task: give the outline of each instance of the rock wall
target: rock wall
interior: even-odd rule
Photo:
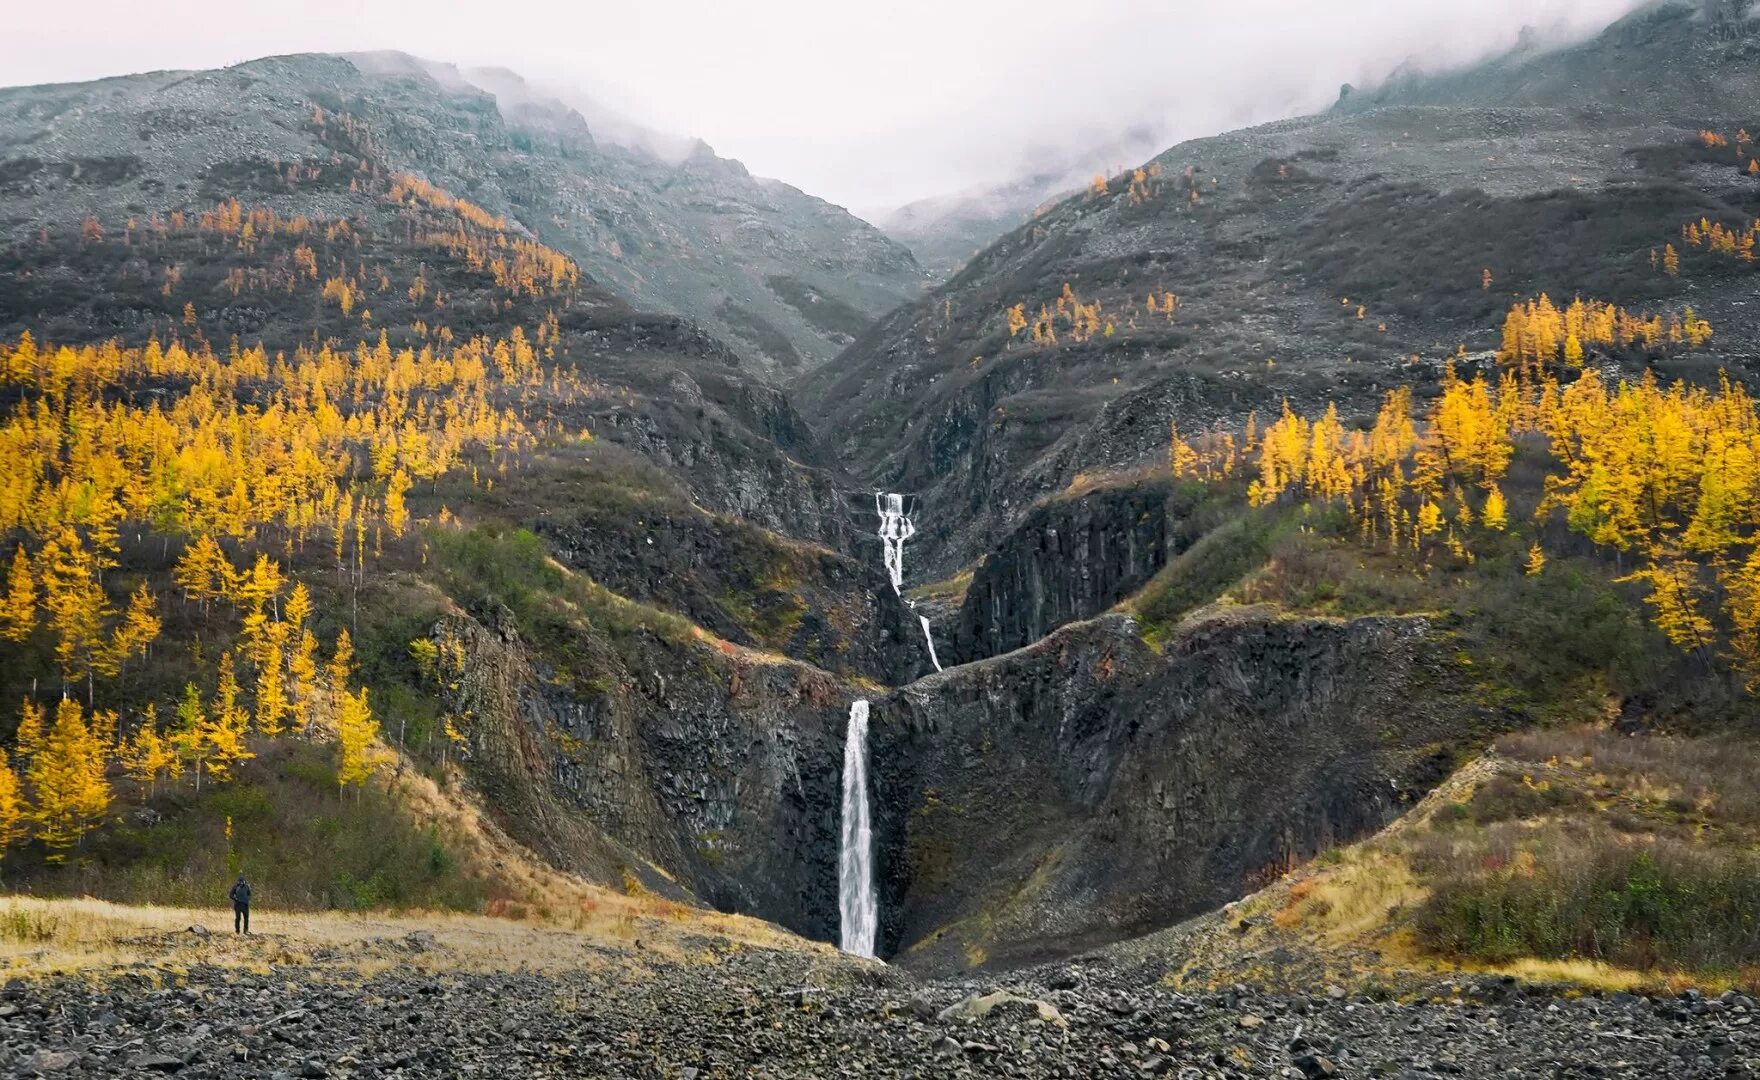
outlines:
[[[616,640],[586,634],[574,660],[594,676],[583,683],[548,667],[502,610],[479,619],[459,613],[435,626],[450,708],[465,719],[467,773],[502,826],[557,865],[616,887],[633,875],[653,890],[696,897],[717,908],[754,914],[824,941],[836,938],[838,815],[843,735],[850,694],[822,670],[741,651],[730,655],[703,643],[664,641],[642,630]]]
[[[1053,500],[1038,507],[977,568],[961,607],[955,629],[955,654],[962,663],[999,655],[1035,642],[1063,625],[1102,613],[1143,585],[1196,536],[1189,519],[1195,499],[1166,481],[1146,481]]]
[[[1382,826],[1445,776],[1455,747],[1482,731],[1439,634],[1422,618],[1367,618],[1347,622],[1287,619],[1248,609],[1191,624],[1159,656],[1141,641],[1122,615],[1074,625],[1030,648],[923,680],[874,704],[873,732],[884,954],[927,970],[1024,963],[1162,927],[1245,894],[1262,877]]]
[[[1030,647],[872,696],[871,759],[883,954],[925,971],[1022,964],[1158,929],[1241,896],[1281,869],[1380,828],[1446,775],[1459,749],[1502,728],[1503,718],[1476,709],[1444,634],[1423,618],[1291,619],[1246,608],[1194,621],[1157,654],[1121,615],[1072,624]],[[467,718],[467,772],[502,825],[557,865],[618,886],[632,874],[650,888],[770,919],[815,939],[836,941],[840,782],[849,701],[866,693],[808,665],[635,631],[613,638],[589,632],[570,661],[595,675],[585,682],[549,668],[503,611],[447,617],[436,628],[451,709]]]

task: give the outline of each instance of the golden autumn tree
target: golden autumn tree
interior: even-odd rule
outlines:
[[[185,762],[194,774],[196,792],[200,792],[211,748],[208,737],[209,721],[200,691],[193,681],[185,686],[176,711],[177,724],[170,734],[171,749],[181,764]]]
[[[250,715],[239,700],[240,691],[232,652],[222,654],[219,665],[219,676],[212,709],[208,715],[202,735],[207,747],[206,767],[211,777],[219,783],[231,780],[233,766],[256,756],[247,748],[245,741]]]
[[[1728,597],[1726,604],[1733,630],[1731,636],[1731,659],[1736,670],[1742,674],[1750,693],[1760,686],[1760,548],[1756,548],[1741,564],[1727,568],[1719,577]]]
[[[126,773],[140,785],[148,797],[156,795],[158,779],[162,776],[174,776],[178,774],[179,759],[174,745],[159,734],[156,705],[149,703],[133,734],[125,744],[119,756]]]
[[[218,543],[212,536],[205,533],[186,546],[173,568],[173,578],[184,592],[186,600],[197,602],[205,613],[212,601],[230,596],[235,588],[236,571]]]
[[[343,692],[336,713],[337,772],[339,791],[351,785],[362,786],[378,766],[372,746],[378,734],[379,726],[369,707],[367,690],[363,687],[356,693]]]
[[[3,863],[7,848],[23,839],[30,810],[24,800],[21,781],[4,749],[0,749],[0,863]]]
[[[162,626],[157,610],[157,601],[143,580],[131,595],[129,603],[114,630],[109,648],[111,666],[117,668],[133,657],[146,657],[153,642],[159,636]]]
[[[110,611],[104,592],[97,580],[94,558],[71,525],[64,525],[55,537],[45,543],[39,561],[42,588],[50,625],[56,636],[56,656],[65,678],[72,681],[83,677],[87,682],[88,700],[92,697],[92,682],[95,669],[108,666],[103,627]]]
[[[55,854],[51,857],[59,862],[67,849],[77,846],[110,806],[112,794],[105,772],[106,750],[84,721],[78,701],[64,697],[57,708],[55,718],[38,752],[29,760],[26,775],[34,800],[33,819],[38,837]]]
[[[1500,532],[1507,528],[1509,522],[1507,505],[1501,489],[1494,481],[1490,486],[1480,516],[1480,522],[1485,528]]]
[[[0,597],[0,638],[16,642],[26,641],[35,629],[37,618],[37,604],[36,589],[29,559],[22,544],[18,548],[8,568],[4,595]]]

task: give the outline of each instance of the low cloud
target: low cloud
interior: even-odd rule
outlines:
[[[727,3],[723,0],[679,0],[663,5],[567,0],[505,0],[493,5],[435,0],[310,0],[289,10],[217,0],[184,0],[176,18],[146,18],[123,0],[91,0],[72,6],[5,4],[0,37],[19,42],[0,78],[15,83],[80,80],[140,70],[221,66],[272,53],[396,49],[471,69],[503,67],[582,108],[606,133],[631,142],[662,132],[705,138],[720,153],[873,217],[912,199],[1005,180],[1054,160],[1088,168],[1085,158],[1097,146],[1139,158],[1181,139],[1323,108],[1345,82],[1370,85],[1404,63],[1441,70],[1511,47],[1527,25],[1551,40],[1586,36],[1639,5],[1635,0],[1479,0],[1438,4],[1398,0],[1239,0],[1226,6],[1171,0],[966,0],[899,0],[887,5],[830,5],[814,0]],[[1134,127],[1143,139],[1119,139]]]

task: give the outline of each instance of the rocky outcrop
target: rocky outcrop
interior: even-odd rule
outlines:
[[[1455,746],[1485,727],[1465,698],[1442,634],[1423,618],[1287,619],[1249,609],[1189,624],[1159,655],[1142,642],[1121,615],[1071,626],[1030,648],[925,679],[874,704],[872,734],[881,869],[882,953],[926,969],[1015,964],[1158,928],[1245,894],[1259,878],[1380,827],[1445,776]]]
[[[819,546],[790,542],[735,518],[707,514],[693,506],[650,500],[580,504],[541,520],[538,529],[561,560],[621,594],[683,615],[712,633],[741,645],[774,651],[834,672],[859,675],[892,685],[907,683],[931,669],[918,624],[892,590],[876,559],[866,564]]]
[[[1100,614],[1142,586],[1199,534],[1190,517],[1196,499],[1169,480],[1144,481],[1051,500],[1034,510],[975,571],[957,618],[954,653],[962,663],[994,656],[1028,645],[1068,623]]]

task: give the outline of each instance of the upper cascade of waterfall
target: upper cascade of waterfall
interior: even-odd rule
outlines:
[[[906,496],[898,493],[877,493],[875,497],[876,512],[879,520],[877,533],[883,543],[885,568],[896,595],[902,596],[904,544],[917,533],[911,517],[907,510]],[[945,670],[938,658],[930,621],[926,616],[918,616],[932,664],[937,672]],[[916,603],[907,599],[907,604],[914,609]]]
[[[874,957],[877,929],[877,900],[873,884],[872,841],[867,784],[867,736],[870,702],[864,698],[852,702],[847,727],[841,801],[841,836],[839,864],[840,947],[846,952],[865,957]]]
[[[904,495],[896,493],[876,493],[876,511],[879,518],[878,534],[884,544],[884,563],[895,593],[902,595],[904,543],[915,534],[915,527],[906,509]]]

